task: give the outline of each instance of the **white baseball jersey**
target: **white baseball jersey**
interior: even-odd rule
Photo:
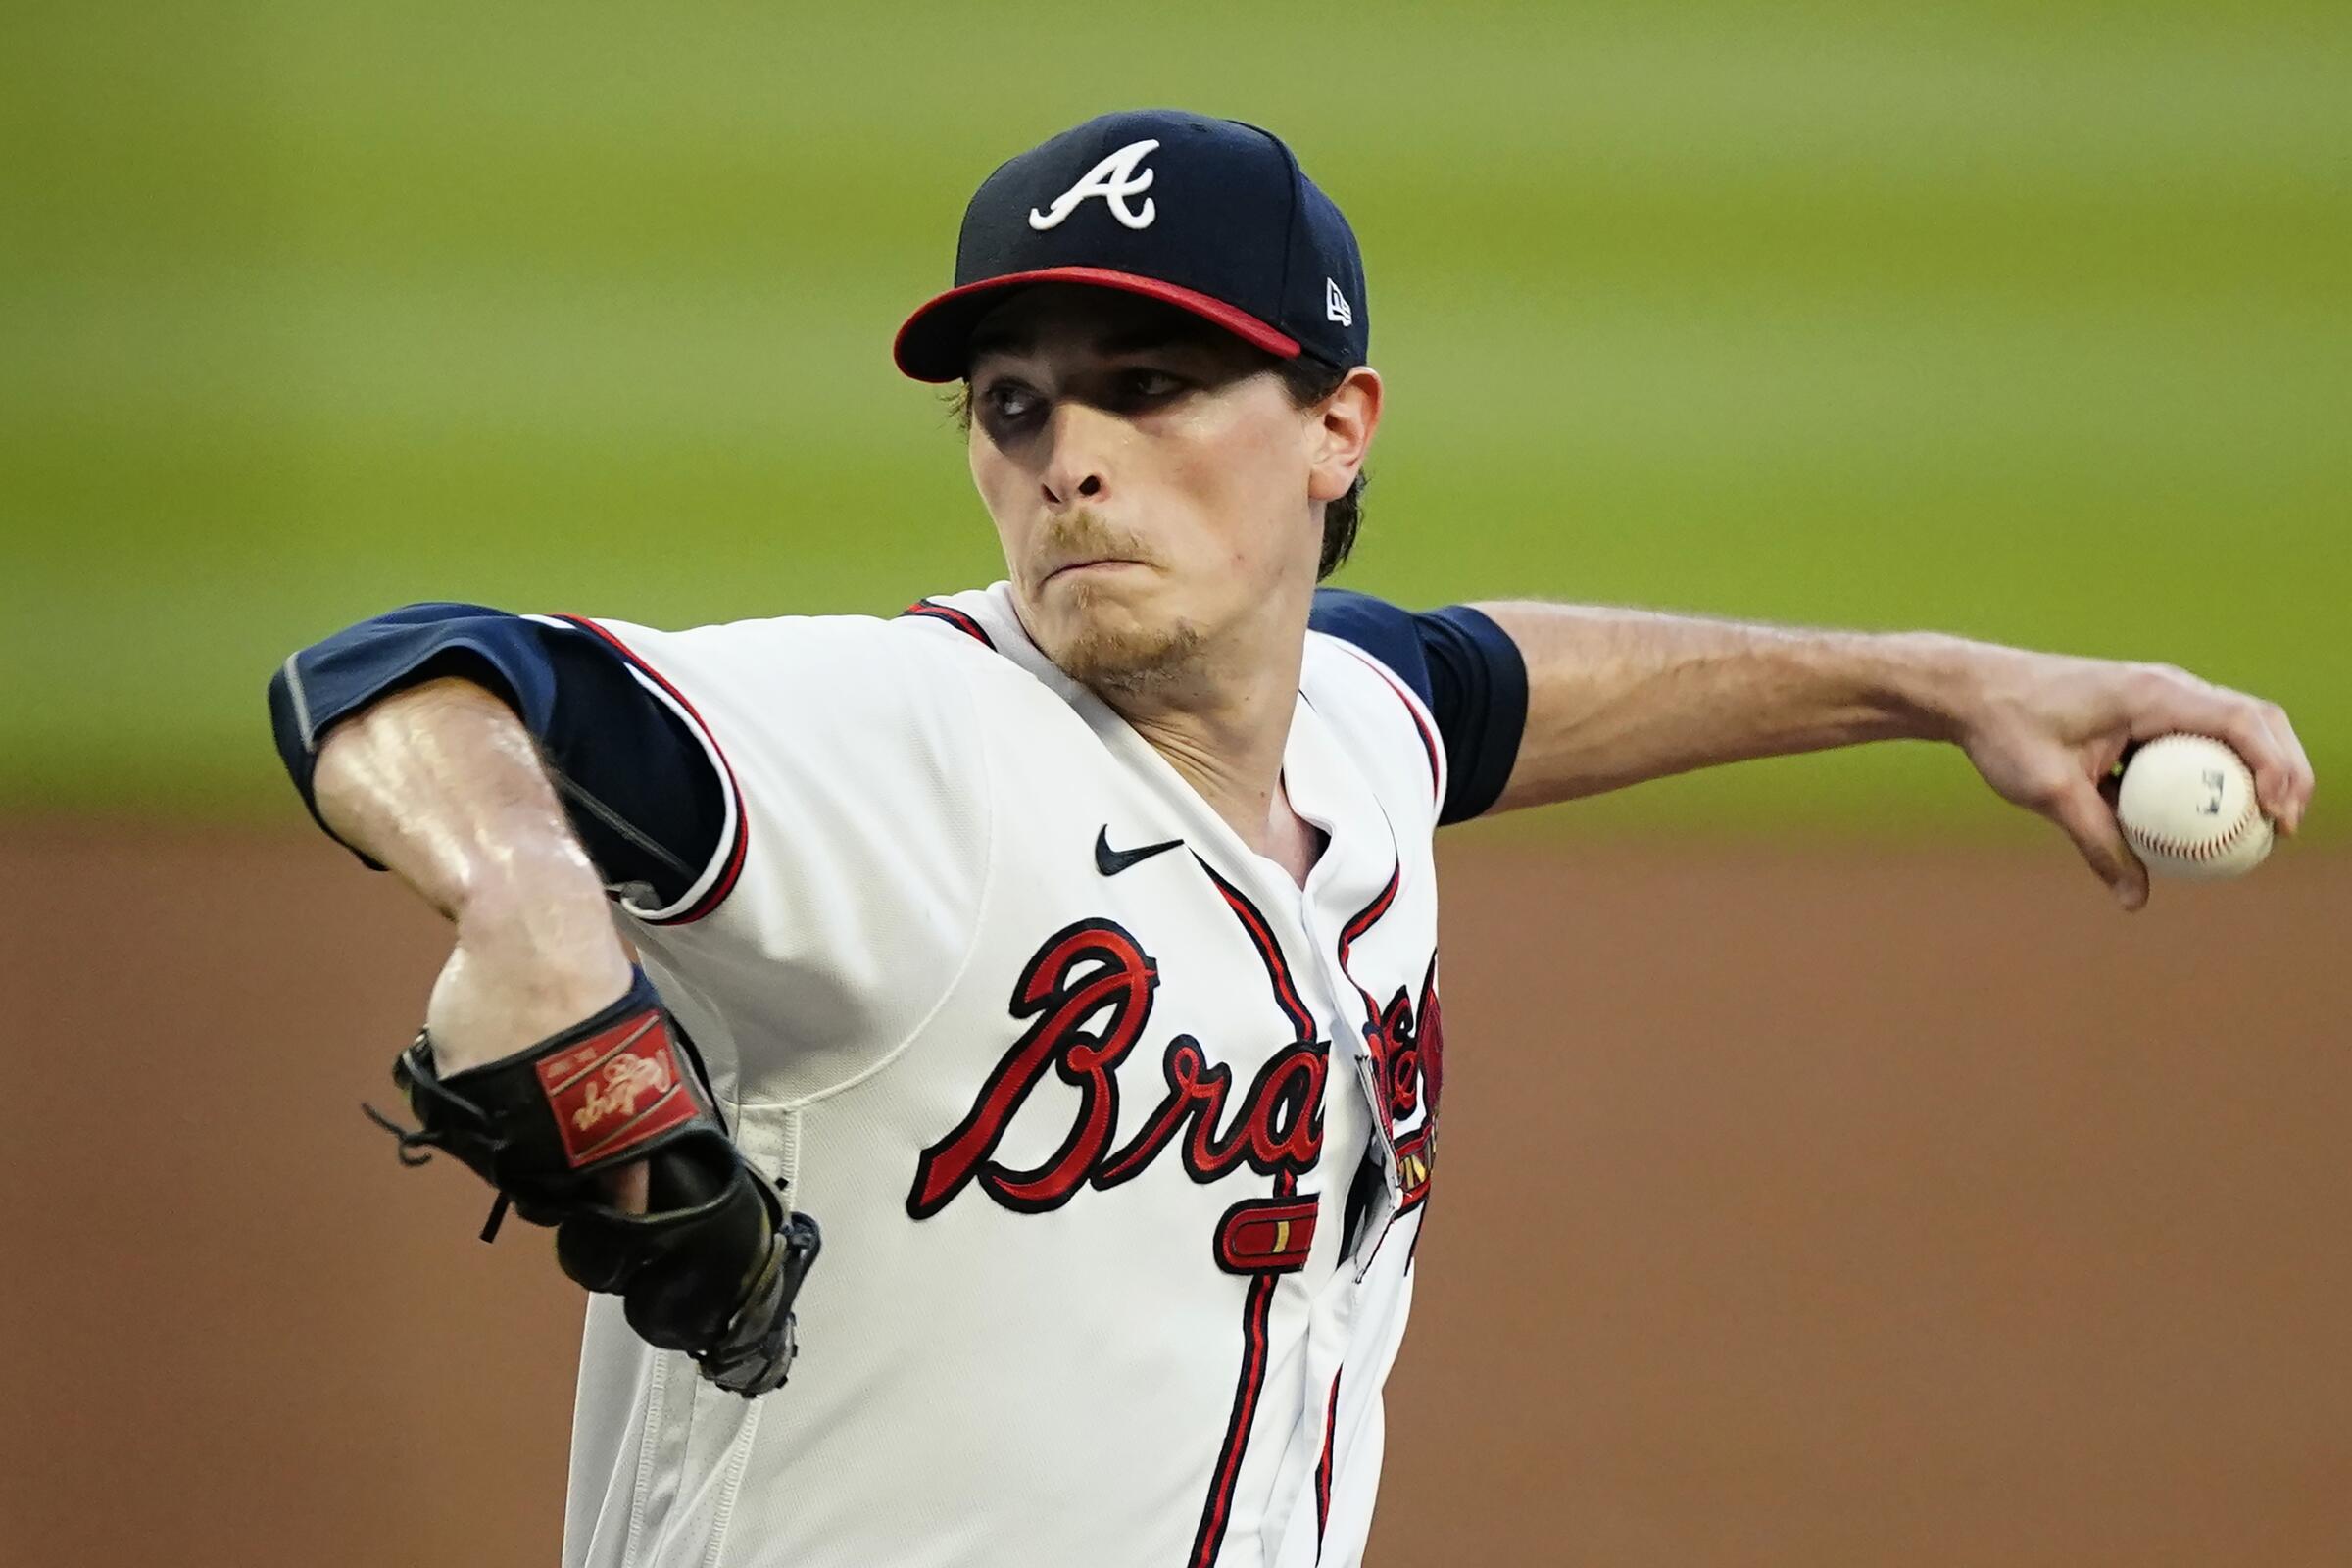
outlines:
[[[1028,641],[1004,585],[921,604],[901,619],[790,617],[665,633],[616,622],[528,617],[541,640],[616,655],[691,739],[715,789],[706,856],[657,891],[622,891],[628,936],[701,1054],[744,1153],[824,1228],[824,1249],[797,1298],[802,1352],[785,1390],[749,1402],[635,1338],[613,1297],[592,1297],[582,1352],[564,1559],[568,1568],[867,1568],[1350,1565],[1363,1553],[1383,1451],[1382,1389],[1407,1317],[1441,1086],[1433,831],[1447,796],[1447,747],[1413,683],[1352,642],[1311,631],[1281,776],[1292,808],[1328,838],[1303,886],[1247,847],[1156,751]],[[327,719],[308,707],[339,668],[333,643],[289,661],[280,684],[281,745],[312,746]],[[543,736],[565,719],[510,669],[505,686]]]

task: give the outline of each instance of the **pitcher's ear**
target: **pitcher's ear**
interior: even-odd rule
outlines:
[[[1308,432],[1310,470],[1309,498],[1327,503],[1344,497],[1362,467],[1382,414],[1384,387],[1379,373],[1367,366],[1358,366],[1347,372],[1336,388],[1312,410]]]

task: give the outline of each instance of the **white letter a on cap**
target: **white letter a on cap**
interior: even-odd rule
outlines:
[[[1087,197],[1102,197],[1117,220],[1131,229],[1142,229],[1153,222],[1156,203],[1147,196],[1139,212],[1127,206],[1127,198],[1149,189],[1155,175],[1151,170],[1137,171],[1143,158],[1161,144],[1154,138],[1132,143],[1105,157],[1084,175],[1079,182],[1056,198],[1049,212],[1030,211],[1027,221],[1034,230],[1043,231],[1058,226]]]

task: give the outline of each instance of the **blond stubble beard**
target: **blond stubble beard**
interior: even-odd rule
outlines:
[[[1132,698],[1163,695],[1189,683],[1204,640],[1198,627],[1182,618],[1161,625],[1141,620],[1119,596],[1082,579],[1057,590],[1067,597],[1067,618],[1075,628],[1058,636],[1040,625],[1042,650],[1062,672],[1103,696]],[[1039,554],[1049,560],[1080,556],[1121,557],[1155,564],[1152,554],[1091,511],[1079,511],[1058,521],[1038,543]]]
[[[1071,678],[1105,696],[1143,697],[1168,693],[1187,684],[1196,667],[1203,637],[1189,620],[1157,625],[1139,622],[1128,610],[1087,583],[1070,586],[1078,627],[1058,645],[1045,650],[1054,663]]]

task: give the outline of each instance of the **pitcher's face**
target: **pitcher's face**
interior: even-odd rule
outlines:
[[[998,529],[1024,625],[1062,671],[1094,687],[1139,691],[1177,676],[1236,626],[1274,603],[1310,597],[1320,549],[1321,508],[1309,494],[1321,443],[1317,412],[1297,407],[1267,355],[1208,322],[1152,300],[1101,288],[1056,283],[1020,291],[985,319],[972,341],[969,458],[974,480]]]

